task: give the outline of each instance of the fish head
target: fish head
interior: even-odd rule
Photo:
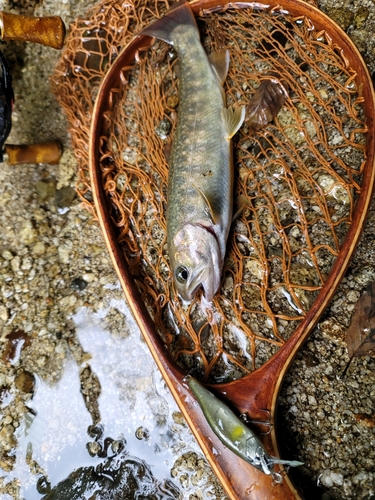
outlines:
[[[212,300],[220,285],[222,262],[219,245],[215,234],[203,226],[191,224],[185,224],[176,234],[170,243],[169,253],[174,282],[178,292],[184,301],[191,301],[194,297],[199,288],[203,288],[205,297],[208,301]]]

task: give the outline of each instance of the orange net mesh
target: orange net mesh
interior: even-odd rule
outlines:
[[[163,42],[155,42],[150,49],[139,52],[133,65],[122,70],[121,87],[112,89],[109,108],[103,119],[100,158],[104,188],[108,196],[111,217],[118,230],[118,238],[130,269],[159,333],[176,361],[200,379],[218,382],[239,378],[262,365],[283,345],[306,315],[323,285],[336,258],[351,222],[365,160],[366,134],[360,91],[354,81],[356,74],[325,32],[316,32],[308,18],[290,16],[279,9],[244,9],[201,14],[198,23],[206,52],[228,47],[231,55],[230,71],[225,86],[228,104],[247,104],[262,80],[271,74],[280,74],[289,87],[289,97],[275,120],[258,133],[251,135],[245,125],[234,138],[235,168],[235,205],[243,208],[231,229],[220,290],[209,307],[198,297],[188,305],[182,304],[173,287],[167,252],[165,215],[168,168],[165,149],[173,135],[178,109],[178,76],[175,53]],[[121,48],[144,26],[167,11],[169,3],[141,0],[120,5],[116,0],[107,0],[92,10],[87,20],[78,20],[73,27],[63,56],[55,72],[54,83],[56,94],[69,119],[73,144],[79,164],[79,192],[91,209],[88,170],[88,141],[91,112],[101,79]]]

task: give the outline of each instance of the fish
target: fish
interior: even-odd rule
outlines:
[[[179,67],[179,104],[176,128],[170,152],[166,217],[167,227],[167,245],[173,279],[177,292],[185,302],[190,302],[196,295],[199,289],[203,289],[205,299],[210,303],[220,287],[221,275],[232,218],[233,192],[233,156],[231,140],[242,124],[245,116],[245,106],[227,108],[223,85],[227,75],[230,59],[229,51],[225,49],[207,55],[202,45],[195,18],[191,8],[187,2],[182,2],[157,21],[143,30],[142,34],[163,40],[172,46],[178,55]]]
[[[215,434],[225,446],[242,459],[267,475],[271,475],[275,482],[281,482],[282,476],[274,471],[274,464],[282,464],[289,467],[303,465],[303,462],[292,460],[285,460],[269,455],[258,437],[226,404],[221,401],[193,377],[187,376],[186,382],[194,395],[208,423]]]

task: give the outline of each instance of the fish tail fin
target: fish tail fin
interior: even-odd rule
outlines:
[[[198,29],[193,12],[188,2],[183,0],[184,1],[179,2],[163,17],[155,21],[153,24],[141,31],[140,35],[146,35],[160,39],[171,45],[174,45],[172,34],[173,30],[178,26],[183,25],[187,25],[195,27],[198,33]]]

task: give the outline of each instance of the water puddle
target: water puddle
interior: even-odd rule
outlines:
[[[36,376],[34,397],[26,404],[29,410],[24,420],[16,432],[17,445],[15,450],[16,458],[13,470],[6,475],[5,483],[12,482],[17,496],[29,500],[65,499],[106,498],[182,498],[179,484],[172,481],[171,470],[177,458],[188,451],[199,452],[199,448],[193,439],[146,346],[140,338],[139,330],[129,313],[124,301],[112,299],[108,307],[94,314],[88,308],[81,308],[73,318],[76,328],[76,337],[85,354],[80,365],[68,354],[62,377],[56,385],[50,386]],[[105,327],[105,319],[109,311],[115,309],[126,317],[129,333],[114,336]],[[11,495],[4,495],[4,500],[12,499]]]

